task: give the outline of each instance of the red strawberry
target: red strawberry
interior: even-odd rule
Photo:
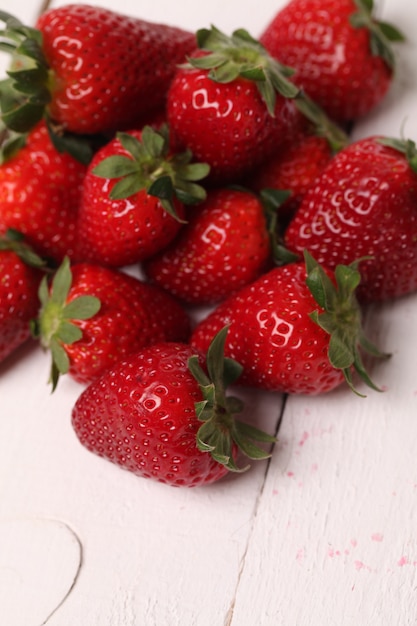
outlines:
[[[307,268],[302,262],[293,263],[272,270],[224,301],[196,326],[191,338],[191,343],[196,349],[203,350],[207,348],[210,336],[225,325],[230,326],[225,348],[226,355],[241,362],[243,372],[239,382],[262,389],[290,393],[316,394],[328,392],[341,384],[344,378],[353,389],[352,370],[356,370],[368,385],[375,388],[363,366],[360,353],[361,349],[376,355],[378,351],[364,338],[361,326],[361,312],[354,295],[354,290],[360,278],[356,266],[339,266],[335,276],[321,267],[305,252]]]
[[[66,256],[75,257],[76,226],[77,214],[80,201],[82,184],[87,167],[67,154],[58,152],[52,143],[45,124],[41,122],[28,134],[25,144],[0,166],[0,233],[5,233],[10,227],[24,234],[26,241],[43,257],[49,257],[59,262]]]
[[[197,160],[208,163],[211,167],[210,178],[218,182],[235,182],[268,156],[271,151],[291,136],[301,117],[293,100],[299,92],[287,78],[291,71],[279,64],[266,54],[261,45],[242,29],[234,32],[230,39],[214,27],[210,30],[201,29],[197,34],[200,49],[188,58],[189,63],[179,69],[169,88],[167,103],[167,117],[173,136],[179,143],[188,147]]]
[[[240,471],[235,462],[237,446],[250,458],[261,459],[268,456],[254,441],[270,442],[275,440],[257,429],[235,419],[234,414],[242,412],[242,402],[236,398],[226,397],[225,387],[237,378],[241,370],[238,364],[223,358],[224,331],[213,342],[207,358],[208,377],[202,368],[205,364],[205,356],[184,343],[164,343],[151,346],[121,362],[86,389],[77,400],[72,412],[72,425],[81,443],[90,451],[140,476],[151,478],[175,486],[193,487],[212,483],[222,478],[228,470]]]
[[[362,280],[358,293],[361,300],[372,301],[401,296],[417,289],[417,151],[414,143],[410,141],[389,140],[376,137],[369,137],[353,143],[338,153],[306,195],[294,219],[286,231],[285,240],[286,248],[299,253],[306,247],[319,262],[332,269],[339,263],[348,264],[359,257],[370,257],[360,263]]]
[[[145,346],[162,341],[186,340],[189,334],[190,324],[188,316],[181,306],[169,295],[157,288],[119,271],[87,263],[75,264],[71,269],[67,258],[55,274],[51,289],[45,280],[41,283],[40,294],[42,304],[34,335],[39,337],[43,346],[51,351],[53,359],[51,382],[55,389],[60,374],[68,372],[79,383],[88,383],[95,379],[121,359]]]
[[[85,134],[110,133],[131,127],[144,115],[163,106],[168,86],[177,64],[185,59],[185,55],[195,48],[195,35],[181,29],[126,16],[103,8],[79,4],[70,4],[47,11],[40,16],[35,29],[28,28],[3,11],[1,17],[6,24],[5,36],[13,50],[19,46],[19,59],[21,66],[11,73],[10,83],[16,92],[14,99],[2,103],[5,121],[10,128],[20,131],[30,129],[34,119],[39,120],[45,112],[55,123],[72,132]],[[21,60],[23,52],[29,59],[28,64]],[[18,108],[23,102],[24,110]]]
[[[285,147],[273,154],[254,174],[249,183],[250,187],[259,192],[263,189],[270,188],[290,191],[290,195],[280,207],[279,214],[285,223],[292,217],[300,204],[306,192],[333,157],[333,152],[331,146],[325,137],[314,134],[302,133],[298,138],[292,141]]]
[[[211,303],[222,299],[245,284],[255,279],[269,266],[271,258],[271,248],[264,208],[259,198],[252,193],[241,189],[218,188],[208,192],[208,197],[199,207],[191,209],[189,220],[172,244],[144,264],[145,273],[157,284],[184,301],[193,304]]]
[[[156,253],[170,243],[179,231],[184,213],[184,204],[205,199],[205,190],[194,182],[208,173],[208,165],[191,163],[191,156],[188,152],[170,154],[167,128],[156,130],[146,127],[141,131],[120,134],[97,152],[90,165],[84,182],[82,202],[78,224],[80,254],[82,259],[112,266],[122,266],[141,261]]]
[[[0,237],[0,362],[30,338],[30,322],[37,314],[40,305],[38,297],[38,288],[42,275],[40,269],[43,265],[42,260],[27,247],[18,233],[8,231],[7,236]]]
[[[366,114],[382,100],[391,84],[394,62],[390,41],[402,41],[402,35],[391,25],[377,21],[373,15],[373,0],[292,0],[277,13],[260,37],[260,41],[273,57],[297,70],[292,80],[299,86],[333,118],[340,121],[350,121]]]

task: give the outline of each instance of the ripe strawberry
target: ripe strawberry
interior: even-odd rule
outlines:
[[[204,350],[207,346],[210,336],[225,325],[229,326],[225,350],[226,355],[239,361],[243,368],[240,383],[268,390],[290,393],[316,394],[328,392],[341,384],[344,378],[353,390],[352,370],[356,371],[371,388],[376,388],[366,372],[361,359],[360,351],[364,350],[376,355],[381,355],[364,336],[361,326],[361,312],[353,291],[361,278],[355,266],[338,266],[335,275],[319,266],[309,254],[305,252],[306,264],[298,262],[275,268],[224,301],[196,326],[191,337],[191,343],[196,349]]]
[[[331,145],[325,137],[309,133],[301,133],[299,137],[290,142],[287,146],[272,154],[268,160],[260,166],[250,179],[249,186],[258,192],[268,188],[286,190],[290,192],[288,199],[283,202],[279,211],[280,220],[286,224],[293,217],[305,194],[333,157],[333,151]]]
[[[51,350],[53,361],[50,380],[55,389],[60,374],[68,372],[79,383],[89,383],[121,359],[145,346],[162,341],[187,340],[190,328],[188,315],[175,299],[157,288],[119,271],[87,263],[77,263],[71,268],[66,258],[55,274],[50,289],[46,280],[42,281],[39,294],[42,305],[34,330],[34,336],[39,338],[43,347]]]
[[[229,471],[241,471],[235,461],[238,446],[248,458],[261,459],[269,456],[253,442],[272,442],[274,438],[236,419],[234,415],[243,411],[240,399],[226,396],[225,387],[236,380],[241,370],[238,364],[223,357],[224,335],[223,330],[212,342],[207,358],[184,343],[164,343],[151,346],[121,362],[88,387],[77,400],[72,412],[72,425],[81,443],[90,451],[140,476],[151,478],[175,486],[193,487],[212,483],[222,478]],[[203,371],[207,365],[208,375]]]
[[[252,281],[270,266],[272,252],[264,208],[260,199],[253,193],[243,190],[222,187],[209,191],[207,199],[198,207],[190,211],[189,221],[169,247],[145,262],[144,269],[148,276],[157,284],[187,303],[194,304],[212,303],[222,299],[245,284]]]
[[[287,77],[292,71],[273,60],[258,42],[242,29],[234,32],[230,39],[212,26],[211,30],[201,29],[197,34],[199,49],[188,57],[188,63],[180,67],[169,88],[167,99],[167,118],[174,138],[181,144],[189,148],[196,159],[210,164],[210,180],[218,182],[235,182],[268,156],[275,147],[291,136],[301,117],[294,102],[298,91]]]
[[[191,162],[190,152],[170,154],[167,128],[156,130],[146,126],[143,130],[120,134],[97,152],[90,164],[84,181],[82,201],[78,221],[78,233],[81,259],[112,266],[124,266],[144,260],[169,244],[178,233],[184,213],[184,203],[192,203],[205,199],[205,190],[194,182],[208,173],[208,166]]]
[[[318,262],[332,269],[339,263],[348,264],[357,258],[366,257],[361,263],[361,283],[357,295],[363,301],[381,300],[401,296],[417,289],[417,152],[414,142],[369,137],[354,142],[336,155],[306,195],[285,235],[285,246],[292,251],[300,254],[305,247],[314,255]]]
[[[0,165],[0,233],[4,234],[10,228],[21,232],[29,245],[43,257],[48,257],[59,262],[66,256],[74,257],[76,244],[76,219],[81,196],[81,189],[86,170],[86,166],[67,154],[58,152],[52,143],[45,122],[40,122],[27,136],[25,144],[18,151],[11,154],[7,160]]]
[[[181,29],[126,16],[103,8],[79,4],[70,4],[44,12],[38,20],[35,29],[26,27],[7,13],[1,12],[0,17],[7,25],[3,34],[11,49],[19,51],[19,66],[10,73],[10,83],[15,92],[15,97],[1,102],[5,121],[10,128],[18,131],[27,130],[45,114],[65,130],[83,134],[110,133],[129,128],[149,112],[163,107],[168,86],[177,64],[185,59],[185,55],[195,49],[195,35]]]
[[[30,338],[30,321],[37,313],[40,305],[38,297],[38,287],[43,274],[40,270],[43,266],[43,262],[24,242],[20,234],[9,230],[6,236],[0,236],[0,362]]]
[[[394,56],[391,49],[391,42],[404,39],[397,29],[384,22],[378,22],[373,16],[373,0],[291,0],[275,16],[260,36],[260,41],[273,57],[297,70],[292,80],[299,86],[335,120],[348,122],[366,114],[384,97],[391,83],[394,65]]]

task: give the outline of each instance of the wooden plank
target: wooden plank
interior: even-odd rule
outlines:
[[[82,561],[82,550],[76,534],[66,525],[59,521],[44,518],[22,519],[12,519],[0,520],[0,603],[2,618],[7,620],[8,626],[22,626],[22,624],[43,624],[53,616],[70,593],[79,573]]]
[[[280,442],[273,456],[240,581],[232,624],[241,624],[244,617],[251,623],[266,624],[314,624],[363,625],[377,623],[383,625],[416,623],[417,601],[415,594],[417,543],[415,528],[417,516],[417,467],[415,462],[417,395],[415,376],[416,295],[382,307],[372,313],[372,329],[381,346],[393,352],[391,360],[375,368],[374,375],[387,388],[383,394],[370,393],[366,399],[357,398],[344,388],[330,394],[326,399],[294,397],[288,400],[280,433]],[[248,599],[249,593],[256,586],[259,592]]]
[[[382,349],[392,352],[391,360],[374,366],[373,376],[386,390],[381,394],[369,392],[366,399],[357,398],[344,388],[322,398],[291,397],[287,402],[278,445],[275,450],[257,512],[257,517],[239,584],[231,624],[254,623],[261,625],[280,624],[335,624],[342,626],[377,624],[383,626],[394,624],[409,625],[417,623],[416,573],[417,559],[417,466],[415,460],[417,440],[417,389],[415,376],[417,329],[416,323],[417,297],[413,295],[380,306],[375,306],[368,312],[367,325],[374,340]],[[408,35],[408,43],[400,47],[398,74],[387,100],[373,113],[356,125],[351,139],[377,134],[399,135],[403,120],[405,136],[417,140],[416,110],[417,82],[415,25],[417,18],[417,7],[406,2],[385,0],[382,17],[396,24]]]

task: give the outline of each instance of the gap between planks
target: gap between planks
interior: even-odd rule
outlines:
[[[233,626],[233,617],[236,598],[240,583],[241,577],[245,568],[246,557],[253,533],[254,527],[258,512],[259,505],[261,501],[269,471],[270,468],[271,458],[267,459],[263,480],[258,495],[255,502],[250,531],[247,540],[244,552],[242,556],[238,575],[234,593],[230,606],[226,614],[224,622],[224,626]],[[279,432],[283,421],[288,395],[284,395],[280,413],[278,417],[276,428],[274,434],[275,438],[278,438]],[[271,447],[271,457],[274,451],[275,444]]]

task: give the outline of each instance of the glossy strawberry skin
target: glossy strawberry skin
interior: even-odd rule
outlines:
[[[167,88],[176,67],[195,46],[195,35],[182,29],[133,18],[102,8],[78,4],[68,5],[50,10],[41,15],[36,25],[43,35],[43,51],[52,72],[52,98],[48,109],[51,117],[69,131],[88,134],[109,133],[128,128],[144,115],[163,106]]]
[[[60,262],[64,256],[76,257],[76,224],[83,180],[86,172],[86,166],[82,164],[66,153],[59,153],[52,144],[45,124],[41,122],[29,134],[25,145],[9,160],[0,166],[0,233],[4,235],[9,228],[17,230],[25,236],[26,241],[40,256]]]
[[[371,53],[369,31],[364,28],[354,28],[349,21],[350,17],[357,9],[353,0],[291,0],[284,8],[279,11],[261,35],[260,40],[272,56],[276,57],[280,62],[297,70],[292,79],[334,119],[341,122],[354,120],[366,114],[378,104],[386,94],[391,83],[392,71],[382,58]]]
[[[229,83],[218,83],[209,78],[207,70],[180,68],[171,83],[167,98],[167,117],[174,140],[191,150],[196,160],[210,164],[211,169],[209,179],[219,184],[229,182],[235,183],[270,154],[277,145],[285,142],[301,122],[301,117],[294,104],[293,100],[277,95],[274,117],[270,115],[257,89],[255,82],[240,77]],[[194,54],[204,54],[200,51]]]
[[[306,195],[295,217],[285,233],[285,244],[290,250],[301,253],[304,248],[308,249],[318,262],[332,269],[339,263],[348,264],[362,257],[372,257],[360,263],[361,281],[357,296],[363,301],[378,301],[400,296],[414,291],[417,287],[417,177],[401,152],[380,144],[377,137],[369,137],[353,143],[337,154]]]
[[[0,362],[30,338],[30,322],[32,318],[36,317],[40,304],[38,297],[38,288],[41,277],[41,273],[23,262],[13,251],[0,251]]]
[[[264,211],[262,204],[257,196],[246,191],[226,188],[209,189],[207,200],[197,207],[192,207],[188,213],[188,222],[170,246],[144,264],[145,273],[156,283],[185,302],[195,305],[213,303],[223,299],[244,285],[254,280],[269,267],[271,256],[271,249]]]
[[[340,385],[344,381],[343,373],[331,366],[327,354],[330,336],[309,318],[309,314],[319,308],[305,283],[306,272],[304,263],[298,262],[273,269],[220,304],[203,320],[195,328],[191,337],[191,345],[199,350],[206,351],[211,337],[222,327],[229,325],[225,349],[225,355],[240,361],[243,371],[238,383],[272,391],[314,395],[327,392]]]
[[[103,372],[128,355],[150,344],[162,341],[186,340],[189,336],[190,326],[188,315],[175,299],[160,290],[120,271],[86,263],[78,263],[72,267],[72,284],[66,302],[72,302],[76,297],[86,295],[98,297],[101,302],[101,308],[97,314],[86,320],[74,320],[75,324],[81,328],[83,335],[82,339],[64,346],[70,360],[69,374],[78,382],[86,384],[99,377]]]
[[[162,343],[144,349],[120,363],[87,388],[78,399],[72,411],[72,425],[81,443],[90,451],[140,476],[150,478],[175,486],[193,487],[217,481],[227,473],[227,469],[212,458],[210,454],[198,450],[196,444],[196,433],[201,424],[196,417],[194,403],[202,400],[201,390],[187,367],[188,358],[197,352],[188,345],[180,343]]]
[[[108,196],[119,179],[101,178],[93,173],[94,168],[106,158],[117,155],[128,155],[116,137],[97,152],[89,165],[84,181],[77,230],[79,241],[79,256],[81,260],[116,267],[120,267],[140,262],[156,253],[170,243],[181,228],[181,222],[170,215],[162,206],[158,198],[150,195],[144,189],[124,199],[112,199]],[[174,198],[177,214],[181,219],[184,215],[184,206]],[[140,139],[141,131],[130,131],[129,134]]]

